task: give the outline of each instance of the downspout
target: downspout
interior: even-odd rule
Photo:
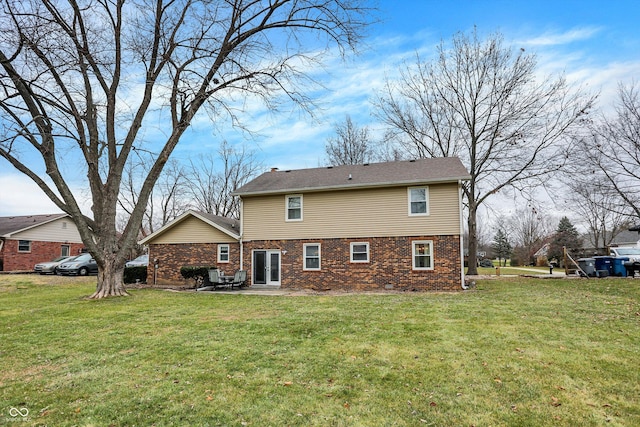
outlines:
[[[459,234],[460,246],[460,251],[461,259],[460,257],[461,268],[460,272],[461,280],[461,289],[466,290],[470,288],[465,284],[464,269],[464,238],[463,240],[464,232],[463,203],[463,196],[462,181],[460,180],[458,181],[459,195],[459,220],[460,230]]]
[[[243,221],[244,217],[243,212],[243,201],[241,197],[239,197],[240,201],[240,222],[239,241],[240,263],[240,270],[244,270],[243,265]]]

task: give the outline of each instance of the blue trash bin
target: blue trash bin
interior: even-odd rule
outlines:
[[[612,276],[614,274],[613,267],[615,257],[609,256],[596,256],[592,258],[594,258],[595,262],[595,267],[597,276],[600,277]]]
[[[623,277],[627,277],[627,271],[625,265],[625,263],[629,261],[629,257],[618,257],[613,259],[613,274],[616,276]]]

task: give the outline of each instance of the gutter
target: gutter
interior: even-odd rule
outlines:
[[[462,201],[463,197],[462,180],[458,180],[459,196],[459,210],[460,232],[459,237],[460,243],[460,251],[461,259],[460,257],[461,269],[460,277],[461,281],[461,288],[464,290],[468,290],[470,286],[467,286],[465,282],[464,263],[464,230],[463,205]]]

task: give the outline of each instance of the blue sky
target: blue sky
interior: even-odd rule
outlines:
[[[234,144],[242,144],[254,151],[266,168],[295,169],[318,166],[324,162],[324,148],[327,138],[333,135],[333,126],[349,114],[358,125],[370,127],[376,136],[383,132],[372,113],[371,100],[380,89],[386,78],[394,78],[402,61],[410,61],[417,51],[424,60],[435,52],[435,46],[442,40],[448,41],[457,31],[470,32],[475,26],[482,37],[499,31],[504,37],[505,44],[537,54],[540,76],[550,73],[564,72],[570,80],[600,94],[599,106],[607,107],[614,98],[618,82],[627,83],[640,80],[640,2],[633,0],[616,1],[573,0],[539,1],[472,0],[454,1],[440,0],[406,1],[380,0],[380,22],[371,28],[360,55],[342,63],[337,58],[329,59],[325,69],[311,71],[327,88],[311,92],[317,106],[313,118],[286,104],[278,113],[269,113],[257,104],[249,104],[244,114],[245,120],[257,134],[251,138],[224,125],[214,127],[204,114],[182,140],[175,153],[175,159],[184,160],[216,149],[223,138]],[[4,160],[0,160],[0,216],[58,212],[57,208],[32,184],[17,172]]]

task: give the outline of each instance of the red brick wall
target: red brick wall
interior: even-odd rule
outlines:
[[[251,265],[252,249],[272,249],[285,250],[287,254],[281,254],[281,288],[322,289],[329,289],[355,291],[364,290],[415,290],[448,291],[461,289],[461,260],[459,236],[419,236],[413,237],[295,240],[258,241],[244,242],[244,267],[248,273],[248,283],[252,283],[251,278]],[[412,244],[413,240],[432,240],[434,249],[434,270],[422,271],[412,270]],[[321,243],[321,271],[303,271],[303,247],[304,243]],[[370,259],[369,263],[350,263],[350,242],[369,242]]]
[[[35,241],[31,241],[31,248],[30,252],[18,252],[18,240],[12,240],[8,239],[4,243],[3,249],[0,255],[3,261],[3,271],[32,271],[37,263],[50,261],[61,256],[62,245],[66,245],[70,246],[70,255],[78,255],[85,246],[81,243],[47,242]]]
[[[149,245],[149,265],[147,279],[147,284],[161,286],[181,286],[190,287],[194,284],[192,280],[185,280],[180,273],[181,266],[218,265],[219,268],[229,275],[239,269],[240,259],[239,244],[229,243],[229,263],[217,263],[217,255],[218,243],[199,243],[197,244],[187,243],[181,244],[153,244]],[[154,259],[158,259],[158,267],[154,283]]]

